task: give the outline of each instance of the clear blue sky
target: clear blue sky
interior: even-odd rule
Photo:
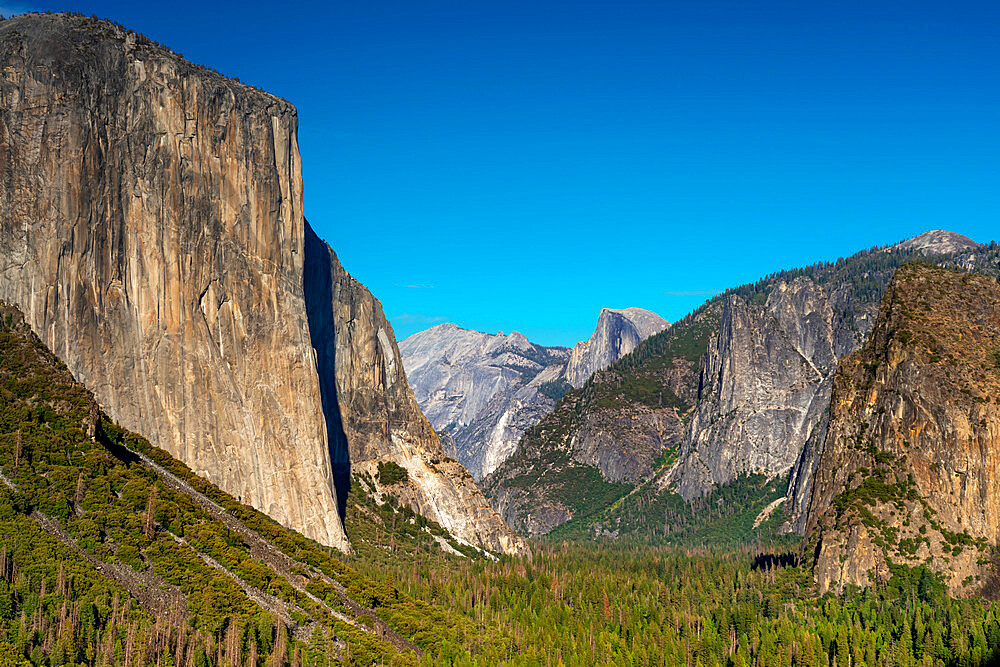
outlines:
[[[983,241],[1000,236],[1000,2],[503,2],[414,0],[214,5],[208,2],[135,3],[67,0],[61,4],[0,0],[7,8],[68,9],[115,19],[202,63],[281,95],[299,107],[307,218],[337,251],[346,267],[381,299],[399,338],[443,320],[486,331],[517,330],[544,344],[570,344],[589,335],[601,307],[645,306],[673,321],[712,293],[779,269],[831,258],[942,227]]]

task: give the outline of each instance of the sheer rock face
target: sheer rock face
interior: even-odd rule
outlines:
[[[595,370],[603,369],[635,348],[642,340],[668,326],[667,322],[654,313],[636,307],[619,310],[603,309],[596,330],[589,340],[579,343],[572,349],[535,345],[519,333],[493,335],[459,328],[452,324],[442,324],[410,336],[400,344],[407,373],[419,403],[435,428],[450,437],[456,456],[479,480],[490,474],[513,453],[522,435],[552,410],[557,399],[573,384],[582,385]]]
[[[301,168],[296,139],[297,118],[292,105],[198,68],[107,23],[60,15],[33,15],[0,23],[0,179],[0,298],[19,304],[41,339],[66,362],[117,422],[146,436],[234,495],[328,545],[347,545],[334,500],[314,363],[301,288],[303,234]]]
[[[864,586],[889,577],[889,563],[926,564],[943,575],[951,592],[963,595],[981,590],[992,575],[981,560],[1000,537],[1000,408],[995,400],[1000,389],[1000,288],[994,278],[911,264],[900,269],[883,300],[877,325],[865,348],[843,360],[836,375],[828,434],[814,475],[807,524],[808,545],[816,557],[814,573],[821,591],[842,589],[847,583]]]
[[[93,392],[112,419],[152,440],[227,491],[320,542],[349,549],[339,514],[331,454],[344,458],[344,449],[327,432],[347,431],[351,452],[370,459],[381,448],[431,448],[436,441],[413,403],[372,413],[372,419],[395,419],[388,440],[378,441],[375,424],[362,429],[360,411],[378,402],[362,389],[391,377],[405,388],[406,382],[391,333],[375,306],[361,297],[333,303],[331,313],[353,307],[351,319],[333,317],[335,335],[320,339],[310,332],[310,316],[323,311],[304,289],[307,229],[302,213],[302,185],[295,110],[289,103],[193,65],[165,49],[105,21],[56,13],[0,21],[0,299],[18,304],[39,336]],[[330,339],[348,346],[333,382],[317,372],[318,353]],[[464,530],[458,517],[443,523],[471,542],[489,531]],[[337,386],[350,402],[341,425]],[[460,475],[453,484],[466,499],[470,481]],[[470,516],[470,527],[491,522]]]
[[[670,323],[650,311],[635,307],[623,309],[602,309],[595,331],[587,341],[580,342],[572,349],[566,370],[566,380],[574,387],[580,388],[595,371],[606,368],[633,350],[646,338],[667,328]]]
[[[743,474],[762,473],[777,475],[787,473],[797,461],[803,447],[824,416],[836,363],[834,314],[827,292],[808,278],[802,276],[789,283],[780,283],[772,289],[763,308],[750,307],[739,296],[731,295],[725,300],[720,328],[703,361],[698,406],[692,418],[676,480],[677,491],[689,499]]]
[[[332,458],[336,470],[347,458],[354,469],[364,471],[378,484],[378,464],[391,460],[407,470],[409,481],[394,486],[391,493],[423,515],[441,524],[455,537],[477,547],[504,553],[527,553],[527,546],[491,508],[466,468],[445,456],[438,436],[421,411],[410,388],[391,325],[384,316],[381,303],[345,271],[333,251],[307,229],[307,301],[322,312],[309,309],[317,346],[321,382],[333,377],[343,434],[337,432],[338,425],[331,421]]]

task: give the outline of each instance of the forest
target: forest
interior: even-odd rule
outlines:
[[[521,665],[987,665],[1000,659],[1000,611],[989,599],[952,599],[929,569],[897,567],[884,586],[816,597],[806,557],[789,540],[739,542],[761,499],[781,494],[781,484],[750,477],[720,491],[722,510],[676,507],[678,539],[666,546],[639,539],[601,543],[567,533],[534,543],[532,558],[488,558],[454,540],[446,554],[435,539],[449,540],[444,530],[391,499],[379,504],[366,492],[374,481],[355,477],[346,525],[356,551],[345,557],[306,539],[236,501],[136,435],[119,428],[99,411],[91,396],[28,329],[17,311],[5,306],[0,323],[0,665],[145,665],[170,666],[386,664]],[[402,473],[386,466],[379,474],[393,480]],[[636,525],[637,536],[656,527]]]

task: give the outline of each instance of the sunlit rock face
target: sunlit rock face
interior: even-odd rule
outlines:
[[[450,436],[453,442],[453,456],[466,465],[477,479],[487,474],[508,457],[524,431],[551,410],[561,390],[562,378],[569,352],[566,348],[549,348],[531,343],[522,334],[488,334],[460,328],[452,324],[442,324],[410,336],[399,344],[407,375],[423,411],[437,430]]]
[[[638,344],[650,336],[667,328],[670,323],[650,311],[635,307],[622,309],[602,309],[595,331],[587,341],[580,342],[572,349],[566,371],[566,379],[573,387],[581,387],[594,372],[607,367],[636,348]]]
[[[763,307],[754,307],[735,295],[725,299],[718,336],[710,344],[703,363],[700,399],[692,417],[675,484],[682,495],[690,498],[740,475],[755,473],[785,474],[794,466],[807,440],[824,418],[837,358],[834,314],[829,293],[808,278],[800,277],[790,283],[780,283],[771,290]]]
[[[958,253],[974,250],[980,247],[975,241],[957,233],[944,230],[931,230],[897,244],[896,248],[915,250],[925,255],[934,255]]]
[[[295,108],[288,102],[200,67],[112,23],[64,14],[18,16],[0,24],[0,298],[19,305],[37,334],[92,391],[113,419],[150,439],[229,492],[321,543],[349,549],[339,513],[337,486],[354,457],[361,463],[383,455],[422,460],[441,448],[410,394],[392,333],[371,295],[348,277],[309,230],[302,213],[302,182]],[[474,545],[510,552],[522,546],[488,507],[466,474],[459,470],[416,478],[413,503]],[[316,266],[328,285],[325,305],[316,302]],[[336,364],[332,373],[319,359]]]
[[[1000,410],[996,401],[1000,384],[1000,288],[996,279],[934,267],[909,265],[901,268],[883,300],[877,325],[865,347],[842,360],[835,378],[828,431],[813,479],[807,519],[808,554],[815,555],[814,573],[820,590],[841,590],[848,584],[866,586],[890,577],[890,563],[925,564],[941,574],[953,594],[984,592],[994,596],[999,592],[989,553],[1000,537]]]
[[[637,308],[602,310],[594,334],[570,350],[562,347],[546,347],[532,343],[518,332],[491,334],[460,328],[453,324],[442,324],[410,336],[400,343],[407,375],[422,409],[436,430],[447,435],[453,456],[469,468],[477,480],[487,476],[513,453],[522,435],[552,410],[557,399],[574,384],[582,385],[594,371],[604,368],[634,349],[642,340],[668,326],[667,322],[652,312]]]

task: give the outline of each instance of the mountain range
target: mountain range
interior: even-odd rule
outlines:
[[[826,433],[833,380],[840,359],[859,348],[868,337],[877,318],[879,303],[897,268],[910,260],[923,259],[995,275],[998,270],[996,246],[981,246],[960,235],[937,230],[900,244],[864,251],[844,259],[777,273],[754,284],[728,290],[640,345],[637,349],[562,397],[551,413],[526,432],[512,455],[482,482],[488,498],[514,528],[535,536],[552,533],[564,536],[630,536],[657,541],[679,539],[689,527],[685,506],[716,502],[711,497],[737,493],[748,498],[745,506],[729,502],[730,522],[752,523],[771,502],[770,521],[753,530],[803,532],[812,476]]]
[[[377,298],[350,274],[305,219],[296,109],[289,102],[198,65],[118,23],[67,13],[41,13],[0,20],[0,664],[183,666],[385,664],[993,664],[1000,656],[1000,617],[993,606],[949,597],[1000,598],[1000,409],[1000,249],[943,229],[806,267],[784,270],[722,292],[673,324],[641,308],[603,309],[592,336],[572,348],[539,346],[517,332],[488,334],[444,323],[398,342]]]
[[[595,330],[588,340],[580,342],[571,349],[533,344],[518,332],[490,334],[460,328],[453,324],[441,324],[410,336],[399,344],[405,370],[419,405],[434,427],[443,436],[446,452],[466,466],[477,480],[490,473],[511,454],[522,434],[548,413],[567,389],[581,386],[594,371],[605,367],[630,352],[643,340],[669,326],[667,322],[654,313],[638,308],[602,309]]]

